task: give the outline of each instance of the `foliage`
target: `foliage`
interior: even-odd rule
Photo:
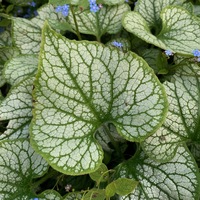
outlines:
[[[200,161],[200,65],[200,1],[172,0],[140,0],[136,2],[129,0],[64,0],[34,1],[8,0],[0,3],[0,29],[0,140],[0,199],[5,200],[15,199],[20,200],[35,199],[46,200],[106,200],[165,199],[200,200],[200,175],[199,171]]]

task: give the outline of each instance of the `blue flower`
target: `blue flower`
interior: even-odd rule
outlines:
[[[96,4],[96,0],[89,0],[90,7],[90,11],[96,13],[98,10],[99,12],[100,7]]]
[[[121,48],[123,47],[123,44],[119,42],[115,41],[114,42],[113,40],[112,45],[116,47]]]
[[[200,57],[200,51],[197,49],[196,49],[192,51],[193,55],[196,57]]]
[[[169,50],[165,50],[164,52],[166,56],[172,56],[173,54],[174,53]]]
[[[57,6],[55,10],[56,12],[60,12],[64,15],[63,16],[67,17],[69,13],[69,6],[70,5],[66,4],[62,6]]]
[[[36,3],[33,1],[29,3],[30,6],[35,7],[36,7]]]

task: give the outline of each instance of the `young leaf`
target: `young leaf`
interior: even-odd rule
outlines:
[[[122,28],[121,22],[122,16],[126,11],[130,10],[130,7],[126,4],[121,4],[123,5],[109,6],[104,6],[96,13],[91,12],[87,9],[83,11],[78,10],[75,12],[78,28],[81,33],[93,35],[100,39],[102,35],[106,33],[113,34],[119,32]],[[72,13],[70,13],[68,18],[69,22],[72,26],[73,29],[76,30],[76,28]]]
[[[148,43],[152,44],[166,50],[167,49],[180,54],[192,55],[192,51],[195,49],[200,49],[200,37],[197,36],[200,35],[200,19],[190,13],[186,10],[180,7],[168,6],[161,13],[162,25],[162,29],[159,35],[155,36],[152,34],[149,26],[146,20],[139,13],[135,12],[129,12],[124,15],[122,22],[123,25],[126,30],[134,34]]]
[[[7,96],[2,102],[0,106],[0,121],[6,120],[10,120],[7,126],[7,130],[2,134],[0,135],[0,139],[21,138],[27,138],[29,133],[29,126],[32,116],[31,109],[32,111],[32,95],[33,79],[34,78],[30,77],[29,78],[20,83],[11,89],[10,93]]]
[[[138,182],[132,179],[124,178],[117,178],[119,179],[115,180],[109,184],[107,186],[105,192],[107,197],[111,197],[114,196],[115,193],[121,196],[124,196],[129,194],[137,187],[138,183]]]
[[[84,194],[81,200],[105,200],[105,191],[102,189],[100,189],[94,188],[90,190],[85,194]]]
[[[34,97],[35,101],[35,107],[33,111],[34,116],[31,128],[31,141],[34,148],[39,153],[57,170],[67,174],[83,174],[93,172],[100,166],[103,156],[102,149],[94,137],[94,133],[103,123],[112,122],[116,127],[120,135],[130,141],[141,141],[154,132],[160,127],[164,120],[166,115],[168,105],[164,89],[153,72],[143,59],[130,52],[124,53],[112,47],[106,47],[96,42],[74,41],[68,40],[55,32],[45,25],[43,33],[39,68],[35,84]]]
[[[97,182],[97,184],[101,182],[106,182],[108,180],[109,176],[108,169],[107,167],[103,162],[98,169],[94,172],[89,174],[90,178],[96,182]]]
[[[26,140],[18,139],[10,141],[6,140],[0,143],[0,164],[1,162],[0,169],[1,170],[0,177],[0,199],[9,200],[13,199],[18,200],[24,200],[31,199],[35,195],[33,190],[30,186],[33,178],[37,178],[41,176],[46,172],[48,168],[48,164],[44,161],[40,155],[36,154],[30,146],[29,142]]]
[[[142,152],[139,153],[132,158],[126,162],[121,164],[116,168],[117,174],[119,174],[119,177],[124,177],[133,178],[139,181],[139,185],[135,188],[134,192],[126,196],[121,197],[119,198],[123,200],[142,199],[181,199],[183,200],[194,199],[198,200],[200,191],[200,177],[199,170],[194,159],[186,147],[180,146],[177,151],[176,155],[170,162],[162,163],[156,162],[149,158]]]
[[[177,148],[182,142],[187,140],[196,142],[200,142],[200,137],[199,128],[200,124],[199,117],[200,119],[199,108],[200,90],[198,86],[200,83],[200,71],[198,65],[189,63],[185,63],[171,78],[171,82],[165,82],[164,84],[168,96],[169,106],[169,111],[166,120],[163,125],[156,133],[152,135],[144,141],[143,146],[144,149],[150,157],[160,161],[165,161],[171,159],[174,155]]]

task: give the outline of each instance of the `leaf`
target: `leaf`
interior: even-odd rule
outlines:
[[[0,169],[1,170],[0,177],[0,199],[9,200],[13,199],[18,200],[24,200],[31,199],[34,195],[33,187],[31,189],[31,182],[33,178],[37,178],[41,176],[46,172],[48,168],[48,164],[44,161],[42,157],[34,152],[27,140],[17,139],[19,140],[6,141],[0,142],[0,164],[1,162]]]
[[[134,11],[138,12],[146,21],[149,27],[154,28],[158,30],[159,30],[162,24],[160,23],[162,23],[160,18],[160,14],[162,10],[166,7],[170,5],[183,5],[183,2],[185,2],[185,0],[164,0],[166,1],[160,0],[141,0],[136,3]]]
[[[7,130],[2,134],[0,135],[0,139],[4,139],[23,138],[27,138],[29,133],[29,126],[32,116],[32,95],[33,79],[34,78],[30,77],[29,78],[20,83],[14,87],[12,89],[7,96],[1,103],[0,108],[0,121],[6,120],[10,120],[7,126]]]
[[[83,194],[79,192],[71,192],[67,194],[64,198],[64,200],[82,200],[82,198]]]
[[[63,16],[59,13],[55,13],[55,11],[52,5],[43,5],[38,11],[39,15],[30,20],[25,19],[21,18],[13,18],[13,23],[12,27],[13,31],[13,35],[14,45],[19,48],[22,54],[35,54],[39,53],[41,40],[41,28],[42,28],[45,21],[46,20],[63,20]]]
[[[164,121],[168,105],[163,87],[158,80],[153,72],[142,58],[130,52],[126,53],[119,51],[115,48],[106,47],[96,42],[87,42],[83,41],[79,42],[68,40],[55,32],[46,25],[44,26],[38,73],[36,78],[34,94],[35,103],[35,107],[33,111],[34,116],[31,127],[31,142],[35,150],[45,158],[53,168],[66,174],[76,175],[90,173],[99,168],[103,158],[103,153],[101,147],[94,137],[95,131],[104,123],[111,122],[116,126],[117,130],[121,136],[130,141],[142,141],[158,129]]]
[[[1,63],[0,66],[0,87],[2,87],[5,83],[6,81],[3,75],[3,67],[4,67]]]
[[[39,195],[39,199],[37,200],[63,200],[62,196],[57,192],[54,190],[46,190]]]
[[[143,148],[151,158],[161,161],[166,161],[172,158],[174,155],[178,146],[185,141],[189,141],[200,142],[200,134],[199,132],[200,120],[199,108],[200,90],[198,86],[200,83],[200,70],[198,65],[189,63],[185,63],[171,78],[171,82],[165,82],[164,85],[168,97],[169,105],[169,109],[166,120],[161,128],[155,133],[148,138],[143,142]]]
[[[142,51],[142,56],[151,68],[153,68],[153,70],[154,70],[156,74],[167,74],[168,70],[168,65],[166,55],[163,53],[158,49],[146,49]]]
[[[101,182],[106,182],[108,180],[109,176],[108,169],[107,167],[103,162],[98,169],[94,172],[89,174],[90,178],[99,184]]]
[[[83,10],[85,11],[77,10],[75,13],[77,23],[78,27],[80,33],[89,34],[93,35],[99,38],[106,33],[113,34],[119,32],[122,28],[121,22],[122,16],[126,11],[130,10],[130,7],[126,4],[121,4],[123,5],[109,6],[104,6],[96,13],[91,12],[89,9]],[[68,18],[69,22],[74,30],[76,30],[76,28],[72,13],[70,11]]]
[[[12,26],[13,32],[13,37],[14,45],[20,50],[22,54],[36,54],[39,52],[41,39],[41,30],[38,26],[37,23],[35,23],[29,20],[21,18],[15,18],[14,17]]]
[[[162,10],[161,14],[162,24],[162,29],[158,36],[154,36],[151,32],[151,30],[146,20],[139,13],[135,12],[129,12],[125,14],[122,20],[123,25],[126,30],[134,34],[148,43],[152,44],[159,47],[163,49],[167,49],[177,53],[193,56],[192,51],[195,49],[200,49],[200,39],[198,36],[200,33],[200,19],[190,13],[186,10],[180,7],[176,6],[169,6]]]
[[[42,6],[37,10],[38,14],[37,16],[31,19],[32,22],[36,24],[42,29],[45,21],[47,20],[47,21],[51,20],[49,21],[55,21],[53,22],[57,21],[59,23],[64,23],[65,21],[65,17],[61,14],[63,13],[59,13],[55,12],[55,8],[51,5],[49,4],[45,4]]]
[[[83,196],[81,200],[105,200],[105,191],[102,189],[100,189],[94,188],[90,190],[84,195]]]
[[[13,57],[17,56],[20,53],[18,49],[14,47],[0,47],[0,63],[5,64],[5,62],[12,58]]]
[[[35,75],[37,69],[38,61],[38,57],[35,55],[20,55],[16,57],[14,57],[7,62],[4,69],[4,76],[8,83],[12,84],[10,85],[15,85],[19,83],[21,81],[25,79],[30,76]]]
[[[195,161],[191,155],[186,147],[180,146],[177,151],[176,155],[171,161],[164,163],[155,162],[149,158],[142,152],[139,153],[126,162],[119,165],[116,169],[117,173],[115,176],[132,178],[133,179],[139,181],[139,183],[134,192],[126,196],[120,197],[121,200],[144,199],[180,199],[184,200],[193,199],[198,199],[200,191],[200,177],[198,168]]]
[[[115,180],[106,186],[106,196],[108,197],[112,197],[116,193],[121,196],[127,195],[131,193],[136,188],[138,184],[138,182],[134,180],[126,178],[117,178],[119,179]]]
[[[10,46],[12,43],[11,35],[9,31],[5,31],[1,33],[0,34],[0,47]]]

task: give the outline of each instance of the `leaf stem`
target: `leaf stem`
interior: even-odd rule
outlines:
[[[45,176],[44,176],[40,179],[32,184],[32,188],[36,189],[34,188],[36,188],[50,178],[54,176],[59,174],[59,172],[54,170],[51,168],[50,169],[46,174]]]
[[[82,38],[80,34],[77,22],[76,17],[75,15],[73,6],[70,6],[70,9],[72,13],[73,18],[75,25],[76,29],[76,33],[79,40],[82,40]]]
[[[118,144],[114,139],[109,130],[105,124],[103,124],[103,128],[107,134],[111,141],[111,142],[119,156],[121,158],[124,160],[124,157],[121,151],[121,149],[120,149]]]

